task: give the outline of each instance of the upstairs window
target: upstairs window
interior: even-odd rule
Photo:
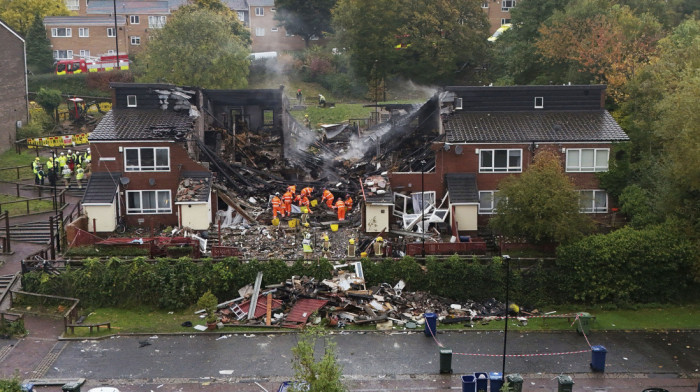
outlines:
[[[483,149],[479,151],[480,157],[480,163],[479,172],[522,172],[522,149]]]
[[[52,33],[52,37],[72,37],[72,29],[70,28],[53,28],[51,29]]]
[[[135,95],[127,95],[127,107],[137,107],[137,96]]]
[[[140,24],[140,16],[138,15],[130,15],[130,24]]]
[[[80,5],[79,0],[65,0],[65,2],[66,6],[69,11],[79,11],[80,7]]]
[[[544,106],[544,101],[543,97],[535,97],[534,104],[534,108],[537,109],[542,109]]]
[[[90,50],[80,50],[80,56],[78,56],[82,58],[86,58],[90,57]]]
[[[485,1],[482,1],[481,7],[484,8],[489,8],[489,1],[487,0],[483,0]]]
[[[169,148],[165,147],[142,147],[138,148],[124,148],[125,158],[125,171],[169,171]]]
[[[590,148],[586,149],[566,149],[566,172],[603,172],[608,170],[609,149],[597,149]]]
[[[148,191],[144,190],[142,191],[127,191],[127,214],[147,214],[172,213],[171,200],[171,190],[158,190]]]
[[[71,50],[53,50],[54,58],[58,60],[72,59],[73,57],[73,51]]]
[[[148,19],[149,28],[163,28],[166,22],[166,16],[149,16]]]
[[[89,37],[89,28],[79,28],[79,37]]]
[[[504,12],[509,12],[510,8],[514,8],[516,5],[516,0],[502,0],[502,6],[501,10]]]
[[[140,45],[140,36],[132,36],[131,35],[130,40],[131,45]]]
[[[114,28],[107,28],[107,37],[116,37],[116,32]]]
[[[245,13],[241,11],[239,11],[237,12],[238,20],[241,22],[245,22]]]
[[[255,32],[256,36],[264,36],[265,34],[265,28],[261,27],[256,27],[256,28]]]
[[[255,7],[255,15],[258,16],[264,16],[264,8],[262,7]]]

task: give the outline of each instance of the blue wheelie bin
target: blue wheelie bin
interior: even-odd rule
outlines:
[[[437,314],[433,313],[425,313],[424,315],[425,321],[425,325],[424,334],[429,337],[437,334],[437,329],[436,331],[437,323]]]
[[[601,345],[591,346],[592,350],[592,360],[590,364],[591,369],[595,372],[604,372],[605,368],[606,355],[607,351],[605,347]]]
[[[476,384],[475,379],[473,375],[467,375],[461,377],[462,383],[462,392],[475,392],[476,390]]]
[[[490,372],[489,375],[490,387],[490,391],[493,392],[500,392],[501,388],[503,384],[503,374],[499,372]]]
[[[476,384],[476,392],[487,392],[488,386],[488,377],[487,373],[481,372],[475,372],[474,375],[475,380]]]

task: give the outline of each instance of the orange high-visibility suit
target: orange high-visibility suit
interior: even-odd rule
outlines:
[[[344,201],[342,199],[338,199],[335,205],[335,207],[338,211],[337,210],[338,216],[338,220],[341,221],[345,220],[345,216],[346,208]]]
[[[324,189],[322,197],[321,202],[324,202],[324,200],[329,208],[333,208],[333,204],[334,196],[330,191]]]
[[[291,185],[287,187],[287,191],[289,192],[294,196],[296,192],[296,185]]]
[[[348,211],[350,211],[352,208],[353,202],[353,198],[352,200],[351,196],[347,196],[349,197],[345,200],[345,204]]]
[[[306,187],[302,189],[301,192],[300,191],[302,197],[305,196],[310,197],[312,192],[313,192],[313,188],[309,187]]]
[[[299,206],[304,206],[307,208],[308,212],[308,213],[312,213],[310,209],[310,202],[308,198],[309,197],[303,196],[300,201],[299,204]]]
[[[286,192],[285,192],[283,196],[284,208],[287,214],[287,215],[291,216],[291,209],[293,198],[292,193],[288,191]]]
[[[294,198],[294,202],[299,204],[297,205],[301,206],[302,205],[301,203],[303,194],[297,194]]]
[[[273,209],[273,218],[277,218],[278,211],[281,215],[281,217],[285,217],[285,210],[282,206],[281,200],[278,196],[274,196],[271,201],[271,202]]]

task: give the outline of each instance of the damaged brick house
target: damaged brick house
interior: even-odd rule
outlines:
[[[220,201],[212,190],[213,177],[208,166],[219,172],[233,189],[245,185],[235,181],[243,177],[231,165],[242,158],[234,154],[241,149],[236,145],[237,133],[244,132],[244,138],[259,138],[269,144],[274,140],[280,153],[283,137],[283,89],[255,90],[212,90],[182,87],[164,84],[111,83],[113,109],[102,119],[89,138],[92,157],[92,172],[83,201],[90,229],[99,232],[113,232],[121,216],[127,226],[155,227],[170,226],[188,227],[194,230],[208,230]],[[231,162],[224,157],[225,147],[231,148]],[[263,148],[263,143],[258,141],[257,149]],[[228,138],[227,143],[222,143],[222,137]]]
[[[567,86],[445,87],[440,96],[443,116],[441,130],[445,138],[431,144],[432,155],[422,172],[388,173],[392,188],[407,197],[394,196],[394,209],[401,209],[402,200],[421,192],[421,184],[424,183],[426,205],[431,204],[439,208],[443,197],[448,196],[442,207],[450,212],[449,224],[461,234],[474,235],[487,224],[497,205],[499,184],[502,179],[525,172],[538,151],[545,149],[553,150],[559,155],[566,175],[570,177],[581,196],[581,213],[595,214],[596,220],[604,220],[610,212],[610,201],[605,190],[600,187],[596,173],[607,170],[613,143],[630,140],[604,106],[606,86],[601,85],[571,85]]]

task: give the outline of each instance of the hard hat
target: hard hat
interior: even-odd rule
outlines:
[[[349,244],[354,244],[355,242],[353,238],[349,239]]]
[[[379,238],[378,236],[376,240],[379,242],[383,241],[383,238],[380,236]]]
[[[41,159],[38,157],[36,157],[35,160],[38,161]]]
[[[91,151],[90,148],[87,148],[86,152],[87,151],[89,153]]]
[[[79,168],[82,166],[79,164],[78,164],[75,166]]]
[[[308,118],[310,116],[307,114],[303,115]]]
[[[277,192],[276,191],[275,196],[279,196],[280,194],[281,193]]]
[[[53,156],[52,156],[48,158],[50,159],[48,160],[53,160]]]
[[[65,155],[65,153],[63,152],[61,152],[60,155]]]
[[[305,236],[306,239],[310,239],[311,235],[307,233]]]
[[[324,235],[323,239],[325,240],[323,241],[329,241],[329,239],[328,235]]]
[[[70,148],[68,151],[69,155],[71,152]]]
[[[309,227],[309,223],[307,221],[305,224],[304,222],[304,227]]]

